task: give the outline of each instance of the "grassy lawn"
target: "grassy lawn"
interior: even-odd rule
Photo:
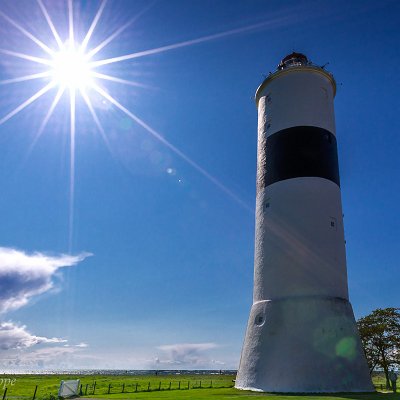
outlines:
[[[31,399],[37,385],[36,400],[49,399],[51,394],[56,397],[61,379],[67,380],[80,378],[82,385],[83,397],[87,399],[140,399],[144,400],[185,399],[199,400],[206,399],[225,399],[248,398],[254,399],[268,398],[268,400],[292,400],[308,398],[315,400],[351,399],[358,400],[400,400],[400,394],[393,394],[380,389],[385,382],[382,376],[374,377],[374,383],[378,389],[378,393],[368,394],[309,395],[289,395],[263,394],[245,391],[240,391],[232,388],[234,375],[188,375],[134,376],[112,376],[96,375],[76,377],[69,375],[15,375],[11,376],[3,376],[3,378],[16,379],[14,385],[8,384],[6,398],[10,400]],[[4,391],[2,384],[0,390],[0,400],[2,400]],[[2,379],[0,374],[0,384]]]
[[[95,397],[102,397],[99,395],[108,395],[109,388],[113,398],[115,394],[120,393],[125,390],[125,399],[129,391],[132,395],[137,389],[137,393],[145,391],[149,394],[156,392],[161,393],[168,390],[169,393],[179,393],[198,389],[203,391],[205,387],[220,388],[225,387],[230,388],[233,384],[234,375],[194,375],[128,376],[98,375],[82,376],[60,375],[12,375],[0,376],[0,400],[1,400],[4,392],[4,383],[1,385],[1,379],[16,379],[14,384],[7,384],[7,399],[11,399],[16,397],[27,397],[32,398],[37,385],[36,400],[49,396],[50,394],[57,395],[61,380],[80,379],[82,386],[83,395],[92,396],[95,390]],[[188,391],[188,384],[190,388]]]
[[[113,399],[161,400],[175,399],[190,400],[200,400],[213,399],[217,400],[230,399],[249,399],[254,400],[258,399],[273,400],[303,400],[307,398],[314,400],[338,400],[343,399],[366,400],[400,400],[400,394],[388,394],[380,393],[355,395],[351,394],[327,395],[281,395],[240,391],[233,388],[221,388],[219,389],[195,389],[187,391],[183,391],[177,392],[173,391],[155,392],[146,392],[129,395],[125,394],[105,395],[96,396],[96,398]]]

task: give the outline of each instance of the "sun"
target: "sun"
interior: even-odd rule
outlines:
[[[68,23],[67,38],[62,38],[47,9],[42,0],[36,0],[39,7],[57,45],[55,49],[50,43],[50,40],[42,41],[18,22],[0,10],[0,18],[6,21],[39,48],[44,56],[33,53],[25,53],[11,49],[0,48],[0,54],[25,60],[28,64],[32,63],[41,68],[40,72],[36,72],[26,75],[0,80],[0,85],[11,85],[38,80],[44,81],[44,86],[0,119],[0,126],[41,98],[53,94],[53,99],[37,132],[31,147],[36,143],[44,131],[62,97],[67,96],[69,105],[70,167],[69,232],[69,248],[72,242],[74,203],[75,169],[76,101],[78,96],[82,99],[106,145],[108,146],[107,134],[102,125],[95,106],[91,100],[101,98],[119,110],[176,155],[205,177],[212,183],[246,209],[254,211],[234,193],[205,169],[194,161],[137,115],[119,102],[117,98],[108,93],[107,82],[138,88],[149,88],[141,82],[124,79],[118,76],[102,72],[102,68],[113,64],[148,56],[205,42],[267,26],[269,21],[180,42],[155,48],[109,58],[101,58],[102,50],[112,42],[147,10],[151,5],[119,27],[101,42],[93,45],[96,39],[93,35],[105,9],[108,0],[102,0],[89,28],[83,36],[76,29],[74,19],[74,0],[66,0]],[[83,37],[82,41],[76,42],[76,37]]]
[[[93,84],[94,71],[92,69],[90,63],[90,57],[78,48],[76,44],[73,42],[71,43],[67,43],[56,53],[54,53],[50,68],[52,81],[54,85],[61,87],[69,88],[71,90],[79,90],[81,91]]]

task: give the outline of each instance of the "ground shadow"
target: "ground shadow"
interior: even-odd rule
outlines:
[[[395,393],[387,392],[389,393],[375,392],[369,393],[317,393],[313,394],[307,393],[274,393],[274,395],[277,395],[289,397],[297,397],[301,396],[305,398],[317,398],[324,397],[332,399],[338,399],[361,400],[400,400],[400,393]]]

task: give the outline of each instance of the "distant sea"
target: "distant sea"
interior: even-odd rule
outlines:
[[[0,374],[4,374],[8,375],[12,374],[47,375],[123,375],[131,376],[152,375],[229,375],[236,374],[237,370],[113,370],[81,369],[75,370],[25,370],[21,371],[17,370],[0,370]]]

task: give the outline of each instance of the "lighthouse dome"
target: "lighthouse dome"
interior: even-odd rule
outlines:
[[[278,66],[278,70],[281,70],[286,68],[295,66],[308,65],[309,61],[307,57],[303,54],[302,53],[292,52],[292,53],[288,55],[282,59]]]

